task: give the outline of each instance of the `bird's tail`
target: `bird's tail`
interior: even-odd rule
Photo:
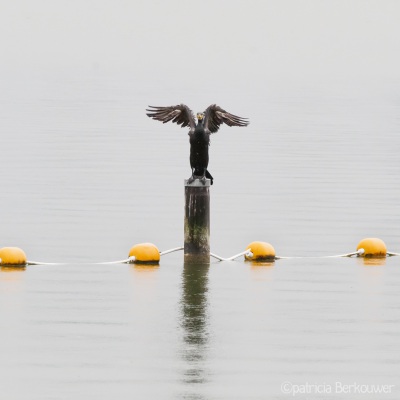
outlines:
[[[211,185],[213,185],[213,178],[211,174],[210,174],[208,170],[206,170],[206,175],[205,173],[206,178],[211,180]]]

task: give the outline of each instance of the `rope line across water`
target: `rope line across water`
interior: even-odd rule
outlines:
[[[77,265],[81,264],[98,265],[125,264],[130,264],[135,262],[136,258],[133,256],[122,260],[106,262],[86,263],[71,263],[47,262],[31,261],[27,261],[26,265]],[[275,256],[274,258],[275,260],[284,259],[316,259],[333,258],[350,257],[355,256],[359,257],[365,252],[362,248],[354,252],[339,255],[325,256],[292,256],[288,257],[282,256]],[[213,253],[210,253],[210,256],[220,261],[233,261],[241,256],[246,256],[252,259],[253,255],[250,248],[246,250],[230,257],[226,258],[217,255]],[[160,252],[160,257],[170,253],[180,251],[184,249],[184,247],[178,247]],[[400,256],[400,253],[387,252],[387,256]],[[1,265],[1,258],[0,263]]]

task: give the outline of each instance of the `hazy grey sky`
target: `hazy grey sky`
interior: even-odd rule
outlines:
[[[37,71],[45,73],[52,71],[115,71],[135,73],[140,79],[149,72],[167,79],[178,77],[188,80],[227,79],[245,79],[246,75],[257,76],[287,75],[295,78],[332,75],[341,78],[372,78],[382,75],[397,78],[400,70],[400,2],[384,0],[372,1],[331,1],[313,0],[275,1],[237,0],[173,1],[72,0],[2,1],[0,16],[0,32],[2,55],[0,70],[3,74],[14,71]]]

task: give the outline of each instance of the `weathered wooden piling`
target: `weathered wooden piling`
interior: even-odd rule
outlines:
[[[209,190],[211,181],[207,178],[204,182],[196,178],[191,184],[185,179],[185,208],[184,231],[184,259],[185,263],[210,263],[210,195]]]

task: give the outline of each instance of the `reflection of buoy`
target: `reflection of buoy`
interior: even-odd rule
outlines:
[[[25,265],[27,262],[27,258],[24,251],[22,249],[15,247],[5,247],[0,249],[0,265]]]
[[[263,261],[274,260],[275,258],[275,251],[272,245],[268,243],[264,242],[256,241],[251,243],[247,246],[246,250],[249,249],[251,250],[252,256],[248,255],[245,255],[245,259],[249,261]]]
[[[387,251],[386,245],[385,244],[381,239],[377,238],[365,238],[358,244],[357,249],[358,250],[362,248],[365,252],[360,256],[365,257],[386,257]]]
[[[380,257],[379,258],[375,257],[363,257],[362,259],[356,260],[361,263],[365,266],[374,266],[372,267],[379,266],[384,266],[386,263],[386,258]]]
[[[143,244],[138,244],[132,247],[129,252],[129,257],[135,257],[134,263],[158,263],[160,259],[160,253],[158,249],[154,244],[150,243],[141,243]]]

